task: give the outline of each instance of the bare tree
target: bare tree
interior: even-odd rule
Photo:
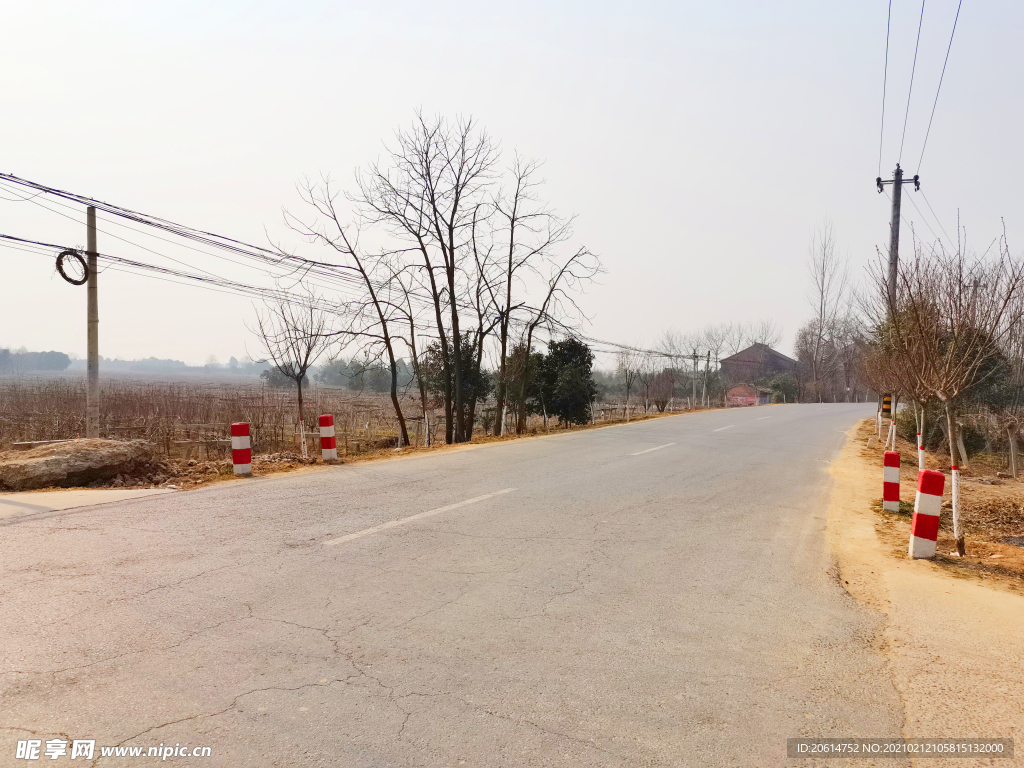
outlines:
[[[729,330],[729,325],[707,325],[701,332],[701,346],[711,353],[711,357],[716,363],[720,360],[728,342]]]
[[[471,236],[479,219],[479,204],[485,200],[498,157],[497,148],[486,132],[471,119],[429,118],[419,111],[410,130],[397,132],[395,148],[390,149],[388,165],[372,164],[367,173],[359,177],[358,201],[369,220],[383,224],[418,254],[432,302],[445,371],[446,441],[451,442],[466,440],[463,382],[462,331],[459,282],[473,261]]]
[[[409,445],[408,431],[398,394],[398,370],[392,321],[401,313],[396,311],[402,294],[395,295],[395,285],[392,280],[396,270],[388,253],[379,252],[375,253],[364,251],[359,247],[356,235],[350,235],[348,227],[343,223],[336,205],[338,194],[333,188],[329,178],[323,177],[319,183],[306,182],[298,188],[302,199],[316,213],[311,221],[307,221],[286,211],[285,220],[289,227],[307,239],[330,247],[344,261],[339,267],[345,267],[357,274],[365,292],[362,296],[348,301],[343,305],[352,325],[348,335],[378,343],[387,359],[391,378],[391,398],[399,428],[400,445]]]
[[[782,329],[773,321],[769,319],[752,323],[748,326],[747,337],[751,344],[758,343],[769,347],[773,347],[779,344],[783,337]]]
[[[582,312],[572,294],[579,290],[601,272],[600,260],[585,247],[581,247],[561,264],[554,263],[548,276],[544,298],[538,307],[529,309],[531,316],[527,322],[524,337],[525,348],[524,369],[520,377],[519,410],[517,421],[517,433],[523,433],[526,423],[526,402],[525,389],[530,377],[530,356],[535,331],[543,323],[555,328],[566,329],[561,321],[571,313],[582,317]]]
[[[814,314],[807,327],[807,336],[815,395],[821,402],[820,379],[823,368],[834,360],[832,356],[835,347],[832,342],[847,293],[848,275],[845,261],[838,252],[832,224],[826,219],[822,226],[816,231],[811,241],[808,265],[812,285],[809,300]]]
[[[535,178],[540,163],[523,159],[517,154],[510,169],[512,177],[511,188],[500,195],[494,203],[497,218],[501,221],[501,232],[505,239],[501,275],[491,296],[498,313],[498,340],[499,344],[496,401],[500,414],[494,425],[494,435],[503,434],[506,421],[504,416],[509,378],[507,370],[511,324],[515,313],[525,305],[525,300],[516,300],[513,296],[517,281],[521,281],[521,273],[526,270],[538,273],[537,262],[548,259],[552,248],[571,236],[571,221],[562,220],[540,203],[536,190],[539,183]]]
[[[629,396],[636,383],[643,354],[632,348],[623,348],[616,355],[617,374],[623,383],[625,394],[625,403],[624,407],[625,421],[629,422]]]
[[[730,355],[735,354],[747,347],[750,343],[749,339],[748,330],[743,324],[737,323],[729,323],[722,326],[721,333],[723,337],[723,344],[725,349]]]
[[[645,416],[648,414],[650,401],[651,389],[651,385],[656,374],[656,369],[653,361],[649,355],[640,353],[637,358],[635,369],[636,379],[643,397],[644,405],[644,412]]]
[[[279,373],[295,383],[297,387],[297,412],[300,423],[304,420],[303,383],[309,370],[333,341],[334,335],[329,329],[328,314],[315,294],[307,290],[303,300],[296,302],[285,299],[267,302],[264,311],[257,310],[255,331],[261,342],[267,357]]]

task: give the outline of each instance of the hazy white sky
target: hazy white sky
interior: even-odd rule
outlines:
[[[594,320],[587,333],[601,339],[651,343],[668,327],[686,330],[711,322],[774,318],[791,338],[807,314],[805,264],[812,230],[828,215],[856,276],[888,239],[888,200],[876,193],[887,3],[752,2],[284,3],[30,2],[0,7],[0,170],[261,245],[280,231],[280,206],[295,206],[294,181],[324,171],[348,185],[354,170],[381,155],[383,143],[421,107],[429,113],[473,115],[506,149],[545,159],[546,196],[558,210],[578,214],[577,240],[600,254],[608,271],[582,302]],[[911,192],[929,223],[907,202],[903,213],[927,239],[942,226],[955,239],[957,211],[972,243],[983,250],[1006,222],[1012,250],[1020,254],[1024,171],[1019,145],[1024,75],[1019,45],[1024,3],[965,0],[923,165],[922,186],[939,219]],[[254,314],[247,300],[108,271],[100,276],[101,354],[112,357],[173,357],[195,362],[258,351],[243,322]],[[0,247],[0,344],[85,354],[85,292],[56,277],[52,260]],[[958,0],[929,0],[926,6],[902,162],[909,175],[915,172]],[[898,157],[920,8],[918,0],[894,0],[882,176],[889,176]],[[28,203],[0,199],[0,233],[84,246],[84,226]],[[100,234],[100,250],[144,261],[150,254]],[[201,255],[190,254],[190,264],[224,271]],[[85,212],[57,208],[81,222]]]

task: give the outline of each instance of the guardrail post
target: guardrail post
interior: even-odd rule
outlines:
[[[246,422],[231,423],[232,460],[235,475],[249,476],[252,474],[251,453],[250,424]]]
[[[326,463],[335,463],[338,459],[334,421],[333,415],[327,414],[319,416],[318,422],[323,461]]]
[[[915,559],[933,559],[935,555],[945,477],[942,473],[934,470],[924,470],[919,473],[918,484],[909,545],[909,555]]]
[[[883,478],[883,510],[891,512],[899,512],[900,494],[900,467],[901,463],[900,454],[895,451],[886,451],[884,455]]]

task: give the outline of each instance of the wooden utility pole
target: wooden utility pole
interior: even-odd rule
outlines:
[[[98,314],[96,222],[96,212],[93,206],[87,208],[87,249],[88,271],[87,294],[87,393],[86,438],[99,438],[99,389]]]

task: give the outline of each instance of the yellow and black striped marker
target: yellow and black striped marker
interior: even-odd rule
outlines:
[[[882,401],[882,415],[886,417],[891,417],[891,413],[892,397],[889,395],[884,395]]]

